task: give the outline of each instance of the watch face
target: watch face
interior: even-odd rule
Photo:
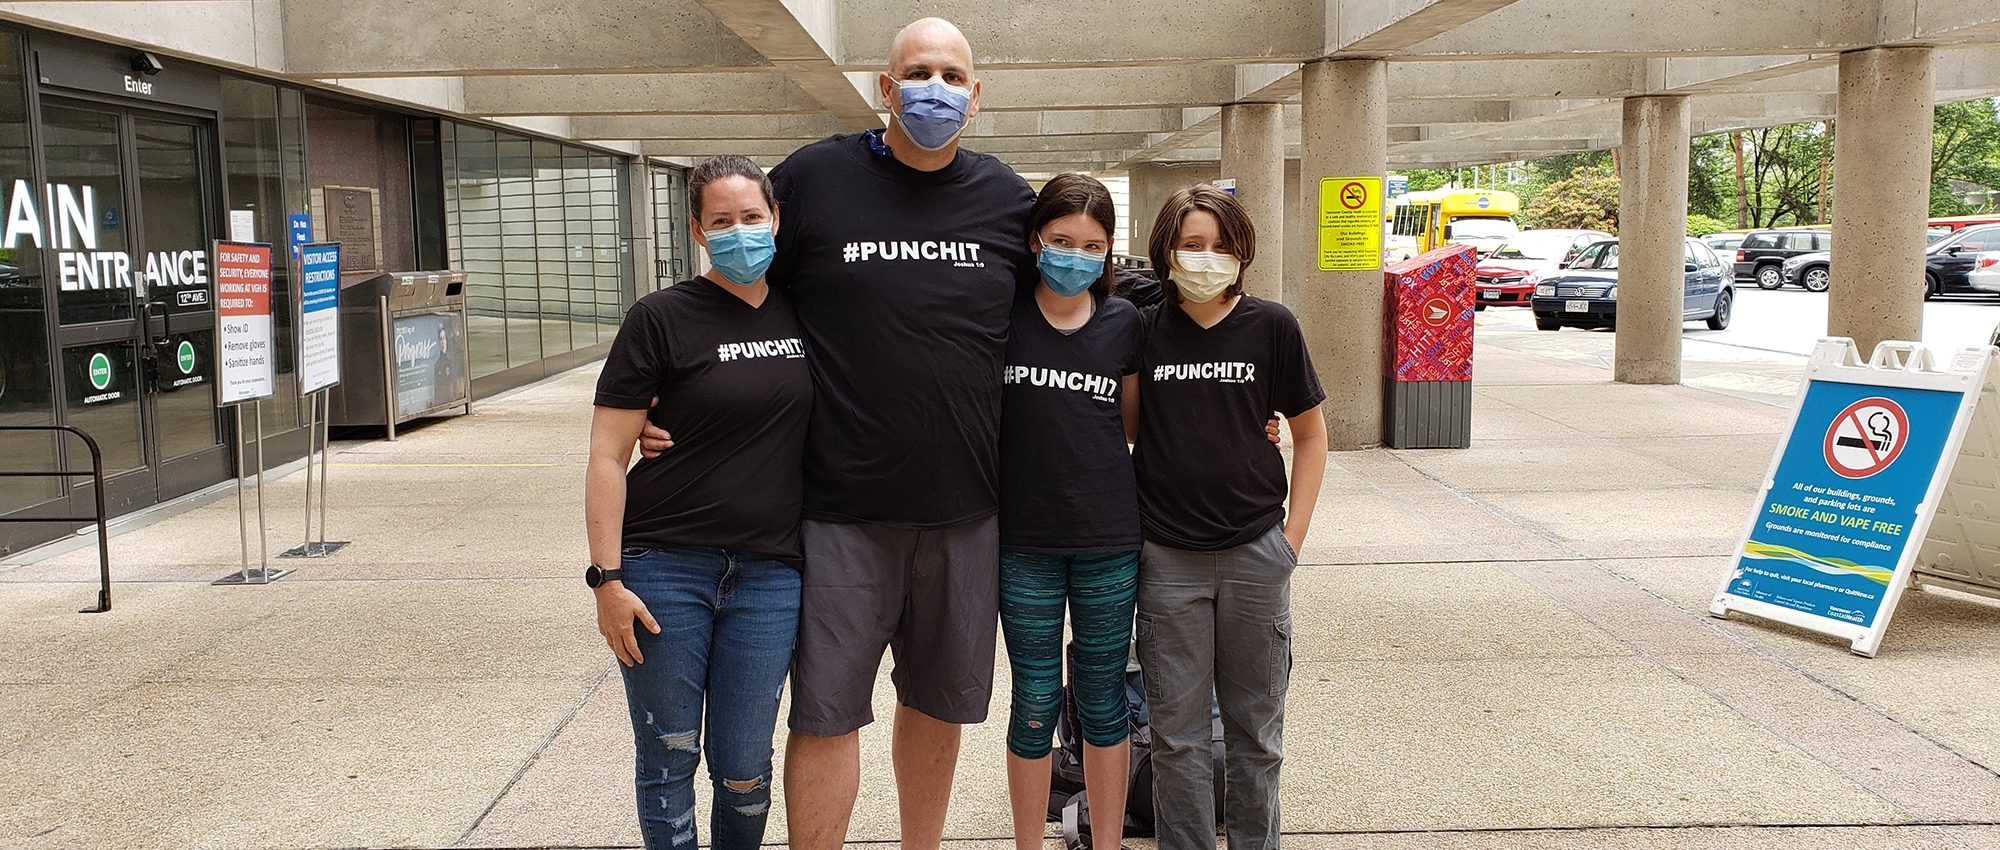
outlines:
[[[593,589],[600,587],[604,582],[604,571],[599,565],[591,564],[586,571],[586,584]]]

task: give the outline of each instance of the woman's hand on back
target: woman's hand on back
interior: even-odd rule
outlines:
[[[641,623],[653,634],[658,634],[661,629],[642,600],[619,582],[610,582],[595,590],[599,630],[620,662],[631,668],[644,662],[636,639],[635,621]]]
[[[643,458],[649,459],[658,456],[673,445],[670,433],[648,421],[641,430],[639,441],[640,452]],[[658,403],[658,397],[654,396],[651,406],[656,407]],[[1271,431],[1275,435],[1275,419]]]

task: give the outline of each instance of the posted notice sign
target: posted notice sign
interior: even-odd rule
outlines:
[[[1320,180],[1317,253],[1319,269],[1323,271],[1365,271],[1381,269],[1384,220],[1382,209],[1382,178],[1378,176],[1364,177],[1327,177]]]
[[[1962,352],[1945,371],[1928,368],[1929,353],[1910,343],[1884,343],[1866,366],[1856,360],[1849,340],[1823,340],[1811,359],[1790,430],[1781,445],[1734,564],[1711,603],[1711,614],[1739,611],[1848,639],[1856,653],[1873,656],[1901,593],[1910,581],[1918,550],[1959,451],[1965,429],[1987,379],[1992,357],[1986,349]]]
[[[309,393],[338,383],[340,379],[338,301],[340,279],[338,242],[299,245],[301,299],[299,357],[300,393]]]
[[[275,378],[271,300],[272,276],[272,249],[269,244],[219,241],[213,247],[219,323],[219,401],[225,405],[266,397],[274,393]]]

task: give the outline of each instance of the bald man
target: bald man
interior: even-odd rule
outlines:
[[[984,721],[992,688],[998,608],[997,455],[1004,348],[1016,287],[1036,279],[1025,228],[1034,193],[1006,164],[958,146],[964,122],[977,114],[980,90],[968,43],[953,24],[935,17],[914,22],[896,34],[889,69],[877,78],[883,105],[893,118],[886,130],[835,136],[802,148],[771,172],[784,221],[768,280],[792,292],[817,390],[805,456],[804,577],[784,783],[790,843],[801,850],[831,850],[843,844],[860,780],[858,730],[873,721],[871,693],[885,647],[894,653],[894,757],[904,849],[931,850],[941,842],[962,724]]]

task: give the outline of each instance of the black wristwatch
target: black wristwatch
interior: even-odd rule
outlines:
[[[622,569],[611,569],[607,570],[593,563],[587,567],[585,574],[585,580],[588,587],[592,589],[598,588],[607,582],[616,581],[622,581]]]

